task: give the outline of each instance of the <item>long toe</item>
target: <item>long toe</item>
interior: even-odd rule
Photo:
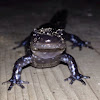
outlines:
[[[86,84],[82,79],[78,80],[84,85],[86,85]]]
[[[23,89],[26,88],[21,84],[17,84]]]
[[[84,78],[86,79],[91,77],[87,76],[83,76],[83,78]]]
[[[11,83],[8,89],[9,90],[11,90],[14,85],[14,83]]]
[[[27,81],[22,81],[23,84],[29,84],[29,82]]]

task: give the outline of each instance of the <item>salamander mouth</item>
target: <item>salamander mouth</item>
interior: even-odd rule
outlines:
[[[65,49],[59,49],[61,48],[57,49],[41,49],[37,48],[33,50],[31,51],[33,51],[46,52],[56,52],[64,50]]]
[[[44,43],[37,43],[32,45],[31,44],[31,49],[34,51],[57,51],[65,49],[66,44],[64,43],[46,43],[48,44]]]

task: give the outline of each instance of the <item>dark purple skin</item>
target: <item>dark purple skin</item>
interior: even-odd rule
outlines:
[[[30,41],[30,45],[27,51],[29,52],[24,56],[20,58],[15,62],[13,71],[11,79],[7,81],[11,83],[8,89],[9,90],[11,90],[14,85],[15,84],[19,85],[22,89],[23,88],[25,87],[21,84],[25,83],[23,84],[27,84],[30,82],[24,81],[21,80],[21,75],[22,69],[26,66],[30,64],[34,67],[38,68],[42,68],[53,67],[57,65],[62,62],[66,64],[66,66],[67,64],[71,74],[70,77],[66,78],[65,81],[67,80],[71,80],[70,84],[73,84],[74,81],[77,80],[81,82],[85,85],[87,84],[81,79],[84,78],[91,78],[88,76],[84,76],[81,74],[80,74],[78,70],[77,65],[74,58],[69,54],[65,53],[65,43],[67,38],[63,38],[66,37],[65,33],[64,31],[59,29],[53,32],[50,28],[49,34],[50,33],[54,33],[48,35],[48,32],[44,30],[48,28],[43,28],[41,29],[36,29],[32,32],[30,36],[31,36]],[[42,30],[46,33],[41,33],[40,30]],[[26,42],[27,43],[26,39],[24,42]],[[4,83],[6,83],[5,81]]]
[[[79,47],[80,51],[82,48],[83,47],[87,47],[91,49],[93,49],[89,42],[82,41],[79,37],[72,34],[66,33],[64,30],[66,22],[66,10],[62,10],[62,11],[57,12],[50,21],[51,22],[42,25],[38,28],[33,30],[30,35],[23,40],[17,47],[13,48],[14,49],[18,48],[22,46],[26,47],[25,48],[26,55],[20,58],[15,62],[11,79],[3,83],[10,83],[8,90],[11,90],[14,85],[15,84],[19,85],[22,89],[23,88],[25,87],[21,84],[26,84],[30,83],[26,81],[22,81],[21,78],[22,69],[28,65],[31,65],[36,68],[50,68],[56,66],[60,63],[62,62],[66,65],[67,65],[71,74],[70,77],[66,78],[65,81],[68,80],[72,81],[69,83],[72,84],[73,84],[74,81],[77,80],[81,82],[85,85],[87,84],[81,79],[84,78],[90,78],[89,76],[85,76],[79,73],[77,65],[75,59],[69,54],[68,54],[65,52],[66,48],[66,41],[69,41],[73,44],[71,45],[72,49],[75,47]]]

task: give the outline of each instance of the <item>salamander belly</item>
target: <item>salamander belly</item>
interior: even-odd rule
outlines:
[[[52,58],[52,57],[47,59],[41,58],[35,55],[32,55],[33,59],[32,57],[32,66],[36,68],[48,68],[53,67],[59,64],[60,60],[60,55]]]

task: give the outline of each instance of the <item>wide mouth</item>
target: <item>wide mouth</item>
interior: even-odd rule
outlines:
[[[60,43],[62,44],[58,43],[54,44],[56,43],[52,44],[54,43],[51,44],[45,44],[41,43],[38,43],[31,45],[31,49],[34,51],[57,51],[65,49],[65,43]]]
[[[65,49],[44,49],[34,48],[36,49],[32,49],[32,51],[36,51],[43,52],[56,52],[64,50]]]

